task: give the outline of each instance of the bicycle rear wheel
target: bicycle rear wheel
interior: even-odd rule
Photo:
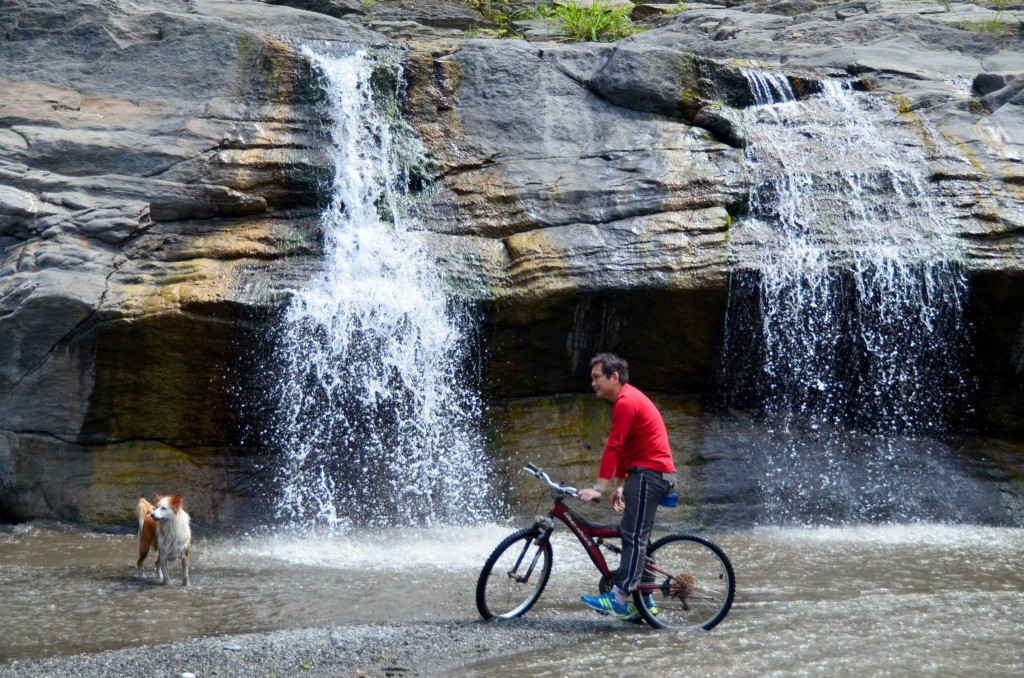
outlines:
[[[650,545],[641,585],[634,594],[634,602],[642,618],[649,624],[657,628],[696,628],[708,630],[717,625],[727,614],[732,604],[735,592],[735,578],[733,568],[726,554],[710,540],[692,535],[669,535]]]
[[[526,613],[540,597],[549,579],[552,565],[552,549],[549,539],[538,545],[537,540],[542,534],[542,528],[535,526],[519,530],[505,538],[494,550],[485,563],[478,579],[476,597],[478,610],[483,619],[511,619],[519,617]]]

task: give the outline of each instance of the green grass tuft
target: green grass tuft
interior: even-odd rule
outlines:
[[[550,9],[551,16],[559,22],[562,31],[576,41],[609,42],[631,35],[636,32],[628,15],[632,8],[628,6],[616,9],[609,8],[607,4],[600,4],[596,0],[589,6],[572,3],[568,5],[554,5]]]

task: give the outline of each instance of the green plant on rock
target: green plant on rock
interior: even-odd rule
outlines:
[[[502,39],[519,39],[523,37],[521,34],[512,29],[500,28],[498,29],[481,29],[472,37],[482,37]]]
[[[968,103],[969,110],[973,114],[981,116],[990,114],[988,110],[978,98],[971,98]]]
[[[530,16],[534,13],[533,7],[525,5],[519,0],[466,0],[466,3],[488,21],[497,25],[498,29],[472,29],[470,37],[518,38],[522,36],[514,24],[515,20]]]
[[[552,5],[549,15],[560,23],[560,29],[575,41],[610,42],[631,35],[636,32],[629,17],[632,5],[614,9],[605,4],[599,4],[598,0],[593,0],[592,5],[588,6],[571,2],[566,5]]]
[[[968,31],[1001,35],[1007,35],[1013,33],[1015,30],[1005,18],[1006,6],[1010,0],[992,0],[995,10],[995,15],[990,19],[979,21],[964,21],[959,23],[958,27],[964,30]],[[1021,25],[1016,30],[1024,30],[1024,22],[1017,21]]]
[[[993,34],[994,35],[1009,35],[1014,32],[1014,28],[1005,21],[1000,18],[997,13],[997,16],[988,20],[972,22],[968,21],[960,22],[957,26],[962,30],[972,32]]]

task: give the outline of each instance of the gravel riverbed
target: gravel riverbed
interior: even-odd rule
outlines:
[[[477,662],[573,642],[622,627],[591,615],[572,615],[561,617],[528,618],[514,621],[486,623],[479,621],[431,622],[298,629],[200,638],[166,644],[48,658],[14,660],[0,665],[0,676],[24,677],[67,676],[226,676],[425,676],[446,675]]]

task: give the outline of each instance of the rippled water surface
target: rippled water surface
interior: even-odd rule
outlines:
[[[534,676],[582,675],[588,671],[626,675],[764,676],[769,675],[854,676],[1024,676],[1024,652],[1019,641],[1024,630],[1024,571],[1020,565],[1024,550],[1024,534],[1019,530],[934,526],[758,531],[716,538],[729,551],[736,566],[738,585],[736,604],[724,622],[710,633],[639,632],[593,639],[569,649],[550,650],[475,666],[467,675],[493,675],[496,669]]]
[[[563,646],[471,666],[466,673],[481,676],[510,671],[532,676],[580,675],[592,671],[624,675],[653,671],[652,675],[979,675],[1024,675],[1024,567],[1024,530],[920,524],[915,526],[759,530],[709,535],[732,556],[738,583],[736,602],[726,621],[710,633],[657,632],[608,620],[609,632],[581,642],[575,636]],[[482,560],[510,528],[493,525],[479,527],[361,531],[322,539],[303,539],[283,534],[232,539],[196,538],[190,589],[181,589],[179,568],[172,567],[172,586],[131,578],[136,544],[133,536],[104,535],[38,526],[18,526],[0,534],[0,655],[4,658],[52,655],[164,642],[205,635],[321,625],[476,618],[473,590]],[[570,535],[563,532],[555,543],[555,562],[551,582],[531,617],[558,620],[553,629],[590,614],[579,606],[578,595],[596,589],[596,572]]]

